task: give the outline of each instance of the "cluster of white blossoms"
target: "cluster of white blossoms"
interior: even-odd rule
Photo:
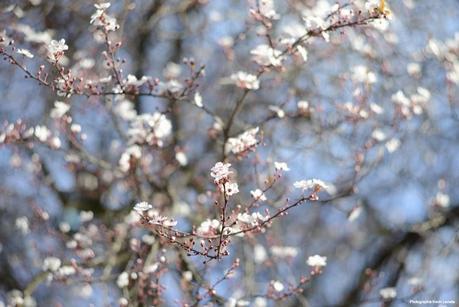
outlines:
[[[256,16],[260,15],[265,18],[274,20],[279,18],[279,14],[275,11],[274,2],[273,0],[249,0],[249,4],[252,9],[251,8],[251,13]]]
[[[146,212],[152,209],[153,207],[152,205],[147,202],[139,202],[134,206],[134,210],[140,213]]]
[[[38,125],[33,128],[30,128],[29,131],[32,132],[32,130],[34,135],[40,142],[45,143],[51,147],[57,149],[61,147],[61,142],[58,136],[53,136],[53,135],[49,129],[45,126],[41,125]]]
[[[287,163],[283,162],[275,161],[274,163],[274,167],[276,171],[280,172],[282,171],[286,171],[284,172],[290,171],[290,168],[289,168]]]
[[[438,192],[435,196],[433,200],[434,205],[436,205],[443,208],[446,208],[450,206],[450,199],[449,195],[442,192]]]
[[[252,226],[258,226],[264,222],[268,220],[269,216],[264,216],[258,212],[255,212],[251,214],[245,213],[239,213],[237,216],[237,221]]]
[[[159,83],[156,88],[157,93],[163,95],[171,94],[173,95],[183,91],[184,86],[177,80],[173,79],[166,82],[159,82]]]
[[[230,169],[231,165],[232,164],[228,163],[217,162],[211,169],[211,175],[214,179],[215,184],[219,184],[222,182],[229,180],[229,176],[233,173]]]
[[[154,210],[153,211],[153,206],[147,202],[139,202],[134,206],[133,210],[135,211],[142,216],[147,219],[149,224],[158,225],[160,225],[166,227],[172,227],[177,225],[177,221],[171,218],[165,216],[161,216],[158,211]]]
[[[231,79],[235,84],[237,86],[244,89],[257,90],[259,87],[259,81],[256,75],[249,74],[245,72],[241,71],[231,75]]]
[[[50,113],[50,117],[56,119],[58,119],[65,115],[70,109],[70,105],[64,102],[59,101],[55,101],[54,106]]]
[[[146,82],[150,80],[150,78],[146,76],[142,76],[141,79],[138,79],[135,75],[129,74],[128,75],[124,81],[125,85],[139,87],[146,83]]]
[[[115,114],[124,120],[133,120],[137,115],[137,113],[135,109],[134,110],[133,102],[130,101],[121,96],[115,98],[115,102],[116,102],[113,110]]]
[[[431,99],[431,95],[430,91],[422,87],[418,87],[416,92],[409,97],[408,98],[402,90],[400,90],[392,95],[392,101],[399,107],[400,111],[405,118],[410,118],[414,115],[419,115],[423,113],[426,105],[429,101]]]
[[[137,145],[133,145],[126,148],[126,149],[121,156],[119,161],[119,165],[120,169],[124,172],[128,172],[131,168],[131,162],[136,161],[140,159],[142,155],[141,147]]]
[[[7,126],[4,132],[0,133],[0,143],[10,142],[14,140],[30,141],[34,139],[48,146],[53,149],[57,149],[61,147],[61,142],[58,136],[53,135],[53,134],[49,128],[43,125],[38,125],[34,127],[28,127],[24,125],[20,119],[16,123],[12,123]]]
[[[302,191],[309,190],[318,191],[322,189],[326,191],[327,193],[331,194],[335,194],[336,190],[336,189],[333,185],[329,183],[325,183],[324,181],[317,179],[310,179],[308,180],[303,180],[294,182],[294,187],[300,189],[304,190]]]
[[[382,299],[387,300],[392,300],[397,297],[397,292],[395,288],[393,287],[387,287],[380,290],[379,293]]]
[[[22,55],[28,58],[33,58],[34,56],[29,50],[25,49],[22,49],[20,48],[16,50],[17,53]]]
[[[457,56],[457,51],[459,48],[459,32],[456,32],[453,37],[444,41],[440,41],[434,38],[430,39],[427,46],[427,50],[443,63],[448,63],[444,67],[446,71],[446,77],[448,81],[453,83],[459,86],[459,60]]]
[[[198,235],[209,235],[216,234],[221,227],[220,226],[220,221],[219,221],[215,219],[208,219],[201,223],[201,224],[197,229],[196,231]]]
[[[24,235],[28,234],[30,230],[29,225],[29,221],[27,217],[25,216],[21,216],[23,217],[18,217],[15,221],[15,227]]]
[[[67,44],[66,46],[65,39],[60,39],[59,41],[53,40],[49,43],[47,47],[48,53],[48,60],[52,62],[57,62],[64,56],[64,52],[69,49]]]
[[[272,280],[270,284],[272,287],[276,292],[280,292],[284,290],[285,287],[284,287],[283,283],[277,280]]]
[[[324,257],[319,255],[316,255],[308,257],[307,261],[306,261],[308,265],[314,268],[318,268],[325,267],[327,264],[327,257]]]
[[[231,196],[236,194],[240,192],[239,191],[238,184],[234,182],[225,182],[224,184],[219,186],[221,192],[225,193],[227,197],[228,196]]]
[[[128,135],[130,138],[130,144],[140,144],[157,145],[161,147],[163,144],[163,139],[170,135],[172,128],[171,122],[167,119],[165,115],[158,112],[151,114],[147,113],[136,116],[130,123],[130,127],[128,131]]]
[[[357,65],[351,69],[352,75],[351,77],[353,81],[358,82],[356,83],[372,84],[376,83],[377,79],[376,74],[368,69],[369,68],[363,65]]]
[[[226,151],[237,155],[242,154],[254,149],[254,148],[258,143],[256,136],[259,130],[259,127],[257,127],[244,132],[236,137],[228,139],[226,146]]]
[[[20,290],[15,289],[10,291],[9,290],[7,297],[7,304],[6,306],[17,306],[32,307],[36,307],[37,303],[33,297],[20,291]],[[5,306],[2,301],[0,301],[0,306]]]
[[[96,11],[91,17],[90,23],[104,28],[107,31],[114,31],[118,29],[119,27],[115,18],[107,14],[106,15],[106,10],[110,7],[111,3],[102,3],[98,4],[94,4]]]
[[[272,255],[279,258],[293,258],[297,256],[299,252],[298,249],[298,248],[291,246],[281,246],[275,245],[270,248]]]
[[[251,50],[250,54],[251,53],[253,61],[262,66],[272,66],[277,67],[282,65],[282,62],[284,58],[281,51],[277,49],[274,49],[268,45],[264,44],[261,44]]]
[[[239,191],[237,183],[230,180],[230,176],[233,172],[229,170],[232,164],[228,163],[217,162],[211,169],[210,175],[214,178],[214,183],[218,186],[220,191],[228,197],[238,193]]]
[[[48,257],[44,259],[42,267],[43,271],[46,271],[55,272],[60,268],[62,263],[60,259],[56,257]]]
[[[255,189],[257,190],[250,191],[250,193],[255,200],[264,201],[268,200],[267,199],[267,198],[263,191],[259,189]]]

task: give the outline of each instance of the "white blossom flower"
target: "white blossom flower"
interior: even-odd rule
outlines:
[[[381,142],[385,140],[386,139],[386,135],[383,131],[379,129],[375,129],[372,133],[372,138],[379,142]]]
[[[421,278],[417,277],[410,277],[412,278],[408,279],[408,284],[411,286],[418,287],[422,285],[423,284],[423,280]]]
[[[274,66],[276,67],[281,65],[283,59],[282,52],[279,50],[271,48],[269,45],[264,44],[260,45],[259,45],[250,52],[252,55],[252,59],[258,64],[264,66]]]
[[[201,224],[197,229],[197,234],[201,235],[205,235],[214,233],[214,231],[218,230],[221,222],[215,219],[208,219],[201,223]]]
[[[363,211],[362,206],[355,206],[351,211],[348,216],[348,221],[351,222],[355,221],[361,214]]]
[[[60,148],[62,143],[61,142],[59,138],[55,136],[56,137],[52,137],[49,143],[49,144],[53,149],[57,149]]]
[[[186,166],[188,163],[188,159],[186,155],[183,151],[177,151],[175,155],[175,158],[180,165],[182,166]]]
[[[34,56],[29,50],[25,49],[18,49],[15,51],[19,54],[23,55],[28,58],[33,58]]]
[[[355,82],[371,84],[376,83],[377,79],[375,74],[376,73],[369,71],[367,67],[362,65],[359,65],[352,68],[352,78]]]
[[[29,233],[29,222],[27,217],[25,216],[21,216],[23,217],[20,217],[15,220],[15,224],[16,228],[20,230],[22,234],[26,234]]]
[[[128,131],[128,135],[130,138],[130,143],[136,143],[141,144],[145,143],[150,144],[156,144],[159,146],[163,146],[163,139],[170,135],[172,130],[172,126],[171,121],[167,119],[165,115],[158,112],[151,114],[146,113],[136,116],[131,122],[130,127]]]
[[[313,256],[309,256],[307,260],[307,264],[312,267],[318,268],[325,267],[327,264],[327,257],[324,257],[319,255],[315,255]]]
[[[260,263],[264,262],[267,258],[267,253],[265,249],[262,245],[258,244],[254,246],[254,260],[256,263]]]
[[[395,288],[393,287],[387,287],[382,289],[379,292],[380,296],[385,300],[391,300],[397,297],[397,292]]]
[[[141,148],[136,145],[132,145],[134,146],[129,146],[121,156],[119,162],[120,169],[124,172],[126,172],[130,170],[131,166],[131,159],[140,159],[142,154],[141,152]]]
[[[159,225],[166,227],[173,227],[177,225],[177,221],[171,218],[165,216],[161,216],[158,212],[154,210],[150,210],[148,213],[149,222],[150,224]]]
[[[296,49],[297,49],[298,52],[301,56],[304,62],[306,62],[308,58],[308,52],[303,46],[299,45],[298,45]]]
[[[310,189],[314,190],[318,188],[323,189],[329,193],[330,194],[334,194],[336,190],[334,186],[321,180],[317,179],[310,179],[308,180],[303,180],[294,182],[294,187],[299,189],[306,190]]]
[[[146,234],[142,236],[142,242],[143,242],[149,245],[153,245],[156,240],[154,236],[152,235],[151,235]]]
[[[274,164],[275,170],[278,171],[290,171],[290,168],[289,168],[287,163],[283,162],[279,162],[275,161]]]
[[[82,127],[81,129],[81,125],[77,124],[73,123],[75,124],[72,124],[70,128],[73,133],[81,133]]]
[[[203,104],[202,99],[203,101],[201,94],[198,92],[196,92],[194,96],[194,101],[193,101],[196,106],[200,108],[204,107],[203,106]]]
[[[46,142],[51,135],[51,133],[49,129],[45,126],[37,125],[39,126],[35,126],[34,131],[34,135],[42,142]]]
[[[59,101],[55,101],[54,106],[50,113],[50,115],[51,117],[56,119],[60,118],[69,111],[70,107],[70,105],[64,102]]]
[[[305,101],[301,100],[303,101],[298,101],[297,106],[298,110],[303,113],[308,112],[309,108],[309,102],[307,101]]]
[[[118,302],[121,307],[125,307],[125,306],[127,307],[129,304],[129,300],[127,298],[123,297],[121,297],[118,301]]]
[[[61,267],[61,263],[62,263],[60,259],[56,257],[47,257],[46,259],[45,257],[42,267],[43,271],[48,271],[55,272]]]
[[[225,182],[224,185],[220,185],[220,188],[221,192],[225,192],[226,196],[231,196],[236,194],[239,192],[238,185],[237,183],[231,182]]]
[[[146,212],[147,211],[153,208],[153,206],[147,202],[139,202],[134,206],[134,210],[140,213]]]
[[[250,193],[255,200],[266,201],[267,199],[263,191],[259,189],[255,189],[257,190],[250,191]]]
[[[160,82],[157,87],[157,89],[160,94],[164,94],[169,93],[174,94],[179,92],[183,89],[183,85],[178,81],[174,79],[173,79],[166,82]]]
[[[272,0],[249,0],[249,4],[252,8],[252,12],[256,12],[260,14],[265,18],[274,20],[279,18],[279,14],[275,11],[274,5],[274,1]]]
[[[102,3],[100,4],[94,4],[94,5],[96,8],[96,12],[92,15],[91,16],[90,23],[92,24],[96,22],[96,25],[101,25],[100,22],[102,21],[95,22],[99,19],[104,15],[105,10],[109,8],[110,7],[110,3]]]
[[[308,30],[318,32],[326,42],[328,42],[330,38],[330,34],[324,30],[327,28],[327,24],[323,17],[320,17],[316,15],[310,15],[308,14],[303,17],[304,22],[305,20],[306,27]]]
[[[268,304],[266,298],[262,297],[258,297],[254,300],[253,305],[254,303],[254,307],[264,307],[268,306]]]
[[[64,54],[64,51],[69,49],[67,44],[66,46],[65,39],[60,39],[59,41],[53,40],[49,43],[47,47],[48,51],[48,58],[52,61],[56,61],[60,59]]]
[[[396,138],[392,138],[386,142],[385,146],[389,153],[392,153],[396,151],[400,147],[401,143],[401,141],[400,140]]]
[[[137,112],[134,108],[134,104],[130,101],[126,99],[122,99],[124,100],[119,101],[115,104],[114,111],[115,115],[116,114],[120,117],[125,120],[132,120],[137,116]]]
[[[92,220],[94,216],[94,213],[91,211],[81,211],[80,214],[80,221],[83,223],[88,222]]]
[[[129,275],[128,273],[124,271],[118,276],[117,281],[117,285],[119,288],[123,288],[128,286],[129,284]]]
[[[419,63],[413,62],[407,64],[407,71],[410,76],[418,76],[421,72],[421,65]]]
[[[57,274],[61,276],[68,276],[76,274],[76,270],[73,266],[67,265],[68,266],[63,266],[58,269]]]
[[[246,89],[250,89],[255,90],[259,88],[259,81],[256,75],[249,74],[245,72],[241,71],[231,75],[231,79],[238,87]]]
[[[276,292],[280,292],[284,290],[284,286],[283,283],[277,280],[276,281],[272,281],[271,284],[273,288]]]
[[[190,271],[186,271],[182,273],[182,276],[184,280],[189,282],[192,281],[193,277],[193,273]]]
[[[103,2],[105,3],[99,3],[97,5],[97,3],[93,5],[97,8],[95,9],[101,10],[105,10],[107,9],[112,5],[108,2]]]
[[[106,15],[106,10],[110,7],[110,3],[103,3],[99,4],[95,4],[96,12],[92,15],[90,20],[90,24],[94,24],[95,26],[99,26],[103,27],[108,31],[114,31],[118,29],[119,27],[115,18],[107,14]]]
[[[211,169],[211,175],[214,179],[214,181],[217,185],[220,182],[228,180],[230,174],[234,173],[228,169],[232,166],[230,165],[232,164],[228,163],[217,162]]]
[[[65,222],[61,222],[60,224],[59,222],[59,227],[60,231],[64,233],[68,233],[71,229],[71,227],[69,223]]]
[[[132,86],[139,87],[149,80],[149,78],[145,76],[142,76],[141,79],[137,79],[136,75],[128,74],[127,78],[124,81],[127,86]]]
[[[251,129],[233,138],[229,138],[226,145],[226,150],[231,152],[237,155],[237,154],[241,154],[246,152],[252,149],[257,145],[258,141],[256,138],[256,136],[259,130],[259,126],[255,128]]]
[[[371,111],[375,113],[376,114],[382,114],[384,113],[384,109],[379,105],[375,103],[371,103],[370,106]]]
[[[144,273],[149,274],[156,272],[159,267],[160,264],[157,262],[154,263],[149,265],[147,265],[145,266],[143,271]]]
[[[380,0],[368,0],[366,1],[365,2],[365,9],[370,12],[372,12],[377,9],[379,9],[380,5]]]
[[[18,290],[13,290],[9,292],[8,293],[8,302],[7,307],[13,306],[34,307],[38,306],[35,300],[32,296],[28,295],[24,295],[24,293]],[[1,305],[1,300],[0,303]]]
[[[248,224],[252,226],[256,226],[265,221],[268,219],[268,216],[265,217],[258,212],[255,212],[251,214],[245,213],[239,213],[237,216],[237,220],[245,224]]]
[[[450,203],[450,199],[449,195],[442,192],[438,192],[436,195],[434,200],[435,204],[441,207],[445,208],[449,207]]]
[[[179,64],[172,62],[168,62],[165,67],[163,71],[163,74],[166,79],[175,79],[179,78],[182,72],[182,68]]]
[[[297,256],[299,252],[297,248],[292,246],[278,246],[276,245],[271,247],[271,252],[275,257],[282,258],[293,258]]]
[[[283,25],[281,29],[282,35],[281,43],[287,45],[291,45],[300,38],[306,36],[307,34],[307,30],[304,24],[300,23],[296,21],[291,21]]]
[[[273,112],[278,118],[284,118],[285,116],[285,111],[278,106],[274,105],[270,105],[269,108],[269,110]]]
[[[410,104],[410,100],[406,96],[403,91],[399,90],[393,95],[392,96],[392,101],[397,104],[404,106],[409,106]]]

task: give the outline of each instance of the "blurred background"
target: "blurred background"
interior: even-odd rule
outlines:
[[[305,262],[308,256],[319,254],[328,258],[323,273],[305,286],[302,293],[280,302],[267,301],[268,306],[381,306],[380,289],[396,288],[398,298],[385,305],[404,306],[409,299],[459,300],[458,205],[459,166],[459,2],[455,0],[430,1],[416,0],[388,1],[389,17],[364,26],[347,27],[331,32],[329,42],[319,37],[306,41],[307,62],[296,55],[260,77],[260,89],[249,93],[231,128],[232,137],[251,128],[260,127],[262,140],[256,151],[241,159],[227,158],[236,172],[240,191],[232,205],[251,203],[250,191],[264,186],[264,180],[274,174],[273,161],[285,161],[290,168],[267,194],[268,200],[260,207],[274,210],[302,193],[292,187],[296,180],[318,178],[335,185],[336,194],[320,193],[320,200],[294,208],[289,215],[276,220],[266,233],[232,240],[231,255],[222,261],[203,265],[200,257],[183,257],[177,248],[162,246],[159,239],[148,237],[148,232],[128,223],[127,216],[136,202],[146,200],[163,214],[178,219],[178,228],[188,231],[208,218],[219,218],[210,193],[214,187],[208,171],[222,157],[217,116],[226,123],[243,91],[232,84],[230,76],[240,70],[256,74],[258,68],[249,53],[270,35],[277,46],[305,31],[304,17],[326,17],[335,1],[317,0],[273,1],[278,16],[268,31],[249,14],[256,1],[166,0],[144,1],[114,0],[108,12],[117,19],[120,29],[110,34],[123,43],[117,55],[125,61],[122,73],[183,82],[190,74],[185,58],[205,67],[205,76],[198,81],[203,103],[215,117],[189,103],[158,97],[91,97],[81,96],[61,97],[33,80],[25,79],[23,71],[5,61],[0,64],[0,134],[19,119],[28,126],[44,125],[58,135],[63,146],[58,150],[29,142],[0,145],[0,300],[6,305],[14,289],[30,292],[38,306],[116,306],[120,297],[135,297],[135,290],[120,289],[116,284],[120,272],[132,269],[136,253],[128,251],[134,237],[151,247],[156,258],[167,257],[166,271],[161,278],[163,306],[170,306],[192,300],[193,292],[183,285],[183,272],[192,269],[213,284],[238,256],[242,264],[233,278],[215,287],[222,300],[213,304],[233,306],[243,299],[255,306],[256,295],[266,292],[271,279],[293,284],[310,271]],[[94,25],[89,22],[95,10],[93,1],[6,1],[0,3],[0,33],[14,40],[17,46],[32,51],[35,58],[17,57],[33,73],[46,61],[46,46],[51,40],[64,38],[69,47],[62,62],[67,69],[87,80],[98,80],[109,75],[102,53],[105,47]],[[143,158],[148,174],[119,175],[116,169],[127,144],[118,130],[127,130],[131,114],[165,112],[172,124],[172,136],[162,148],[146,148]],[[65,262],[82,258],[71,245],[78,233],[93,241],[87,247],[94,255],[83,267],[91,272],[64,281],[39,279],[45,257],[54,256]],[[64,100],[72,105],[69,113],[85,135],[79,147],[69,141],[59,122],[49,116],[56,100]],[[364,10],[367,1],[338,1],[344,10]],[[88,156],[106,161],[108,168],[94,163]],[[176,155],[183,152],[186,161]]]

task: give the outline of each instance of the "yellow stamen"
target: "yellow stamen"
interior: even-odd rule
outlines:
[[[385,8],[385,0],[380,0],[379,10],[382,14],[384,12]]]

